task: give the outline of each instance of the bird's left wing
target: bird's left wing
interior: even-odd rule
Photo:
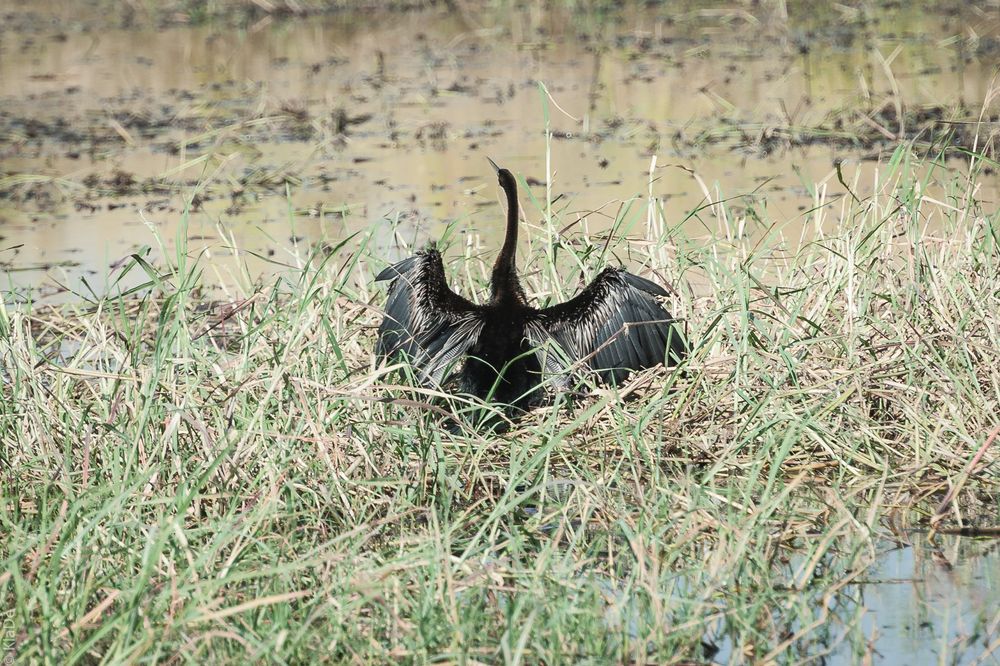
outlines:
[[[544,347],[546,342],[555,342],[559,349],[553,350],[549,344],[541,359],[547,372],[559,371],[563,373],[573,364],[582,364],[598,372],[603,381],[620,382],[632,371],[652,367],[660,363],[668,366],[678,364],[687,354],[688,348],[674,319],[655,299],[668,294],[655,283],[617,268],[608,267],[576,297],[564,303],[540,310],[527,327],[528,337],[535,346]]]
[[[423,385],[441,384],[448,368],[466,352],[477,341],[483,325],[477,306],[448,288],[440,252],[430,248],[383,270],[374,280],[379,281],[392,279],[385,308],[385,315],[378,331],[377,355],[381,358],[406,358],[417,372],[418,381]]]

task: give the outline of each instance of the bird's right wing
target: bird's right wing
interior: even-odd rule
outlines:
[[[424,385],[442,383],[448,368],[476,342],[483,327],[479,307],[454,292],[448,287],[440,253],[432,248],[421,252],[383,270],[374,280],[379,281],[392,279],[385,308],[385,315],[378,331],[377,355],[381,358],[406,358],[416,371],[419,382]]]

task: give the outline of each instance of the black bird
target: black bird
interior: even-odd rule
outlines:
[[[668,295],[659,285],[615,267],[607,267],[575,299],[539,310],[530,306],[517,276],[515,259],[518,231],[518,203],[515,176],[490,160],[508,201],[506,237],[492,270],[490,301],[478,306],[449,289],[440,254],[433,246],[381,271],[375,281],[392,280],[376,349],[379,357],[409,360],[421,385],[430,386],[456,382],[458,391],[524,409],[540,402],[544,370],[558,388],[569,388],[573,371],[587,368],[596,371],[602,381],[619,383],[632,371],[652,367],[660,363],[675,365],[687,355],[687,346],[673,318],[654,298]]]

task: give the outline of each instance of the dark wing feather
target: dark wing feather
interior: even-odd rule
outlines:
[[[385,315],[378,331],[377,355],[381,358],[407,359],[415,369],[421,384],[441,383],[448,367],[465,353],[477,340],[482,328],[482,320],[479,307],[455,293],[448,287],[440,253],[430,248],[383,270],[374,280],[381,281],[392,279],[385,308]]]
[[[551,372],[559,366],[564,373],[572,363],[582,362],[599,373],[602,380],[619,383],[632,371],[652,367],[660,363],[675,365],[687,355],[687,346],[673,318],[654,298],[668,295],[659,285],[618,268],[608,267],[578,295],[569,301],[539,311],[527,329],[529,338],[535,345],[541,347],[547,342],[558,344],[559,350],[540,351],[546,372]]]

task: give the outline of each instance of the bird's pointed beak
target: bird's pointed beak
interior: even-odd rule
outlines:
[[[494,171],[498,173],[500,169],[500,168],[491,158],[487,157],[487,159],[494,170]]]

